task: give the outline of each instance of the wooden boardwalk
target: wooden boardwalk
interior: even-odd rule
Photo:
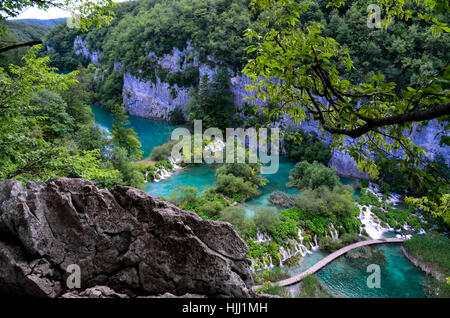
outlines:
[[[299,274],[284,280],[273,283],[279,286],[288,286],[296,283],[302,280],[306,276],[310,275],[316,272],[325,266],[332,261],[346,253],[351,250],[356,248],[369,245],[389,243],[401,243],[407,239],[401,238],[382,238],[384,239],[369,240],[358,242],[347,246],[334,252],[312,266],[303,272]],[[254,289],[260,288],[263,286],[255,286]]]

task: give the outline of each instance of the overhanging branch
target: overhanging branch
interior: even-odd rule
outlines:
[[[348,129],[335,127],[322,123],[323,128],[327,131],[334,134],[339,134],[346,135],[353,138],[357,138],[376,128],[391,125],[397,125],[412,122],[422,121],[429,120],[441,117],[450,115],[450,102],[442,105],[420,111],[406,113],[404,114],[375,119],[373,119],[362,126],[354,129]]]
[[[37,40],[33,41],[17,44],[14,45],[1,48],[0,49],[0,53],[2,53],[15,49],[23,47],[29,47],[41,44],[44,43],[40,40]]]

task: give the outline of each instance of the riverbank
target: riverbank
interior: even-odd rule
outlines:
[[[424,272],[429,275],[426,286],[426,294],[430,297],[435,297],[450,298],[450,286],[449,282],[450,272],[450,240],[448,237],[434,233],[414,237],[402,246],[402,251],[405,257],[415,266]]]
[[[417,236],[406,242],[402,248],[404,255],[416,266],[439,281],[445,281],[450,275],[450,239],[445,236],[439,235],[435,233],[431,233],[426,235]]]
[[[433,265],[429,263],[425,262],[422,261],[408,253],[404,246],[402,246],[401,249],[406,258],[413,264],[417,267],[419,268],[427,274],[433,276],[436,280],[443,281],[446,279],[446,275],[440,271],[433,267]]]

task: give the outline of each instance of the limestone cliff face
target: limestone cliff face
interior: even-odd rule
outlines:
[[[90,59],[91,63],[96,64],[97,64],[102,56],[103,52],[99,51],[90,52],[86,45],[86,41],[84,40],[79,36],[77,36],[74,41],[74,46],[73,46],[75,54],[77,55],[81,55],[89,59]]]
[[[124,75],[123,98],[123,102],[126,109],[130,114],[141,117],[168,120],[170,119],[170,112],[177,108],[185,109],[183,108],[189,100],[189,88],[180,88],[176,85],[171,88],[168,83],[161,82],[161,80],[156,76],[156,83],[149,81],[144,81],[140,80],[126,71]],[[176,95],[172,94],[176,91]]]
[[[248,248],[229,223],[206,221],[191,212],[183,211],[172,205],[133,188],[117,186],[111,191],[99,189],[91,182],[80,179],[59,178],[43,183],[30,183],[24,188],[19,182],[9,180],[0,183],[0,295],[46,297],[58,297],[69,292],[66,284],[69,264],[77,264],[81,270],[81,291],[102,286],[101,290],[113,290],[121,295],[136,296],[153,296],[168,293],[175,295],[195,294],[210,297],[250,297],[255,295],[251,292],[252,280],[250,261],[247,256]]]
[[[163,82],[156,76],[156,82],[140,80],[125,70],[122,70],[124,74],[123,99],[124,105],[129,113],[141,117],[168,120],[170,112],[176,108],[183,109],[189,100],[189,91],[192,87],[179,87],[175,85],[171,87],[168,83]],[[174,47],[172,52],[161,57],[157,57],[154,53],[150,53],[148,57],[156,60],[163,69],[169,72],[179,72],[184,70],[189,66],[199,67],[200,78],[206,73],[212,81],[217,73],[218,67],[210,66],[218,63],[211,57],[207,63],[201,64],[194,49],[188,43],[185,49],[181,51]],[[416,126],[410,134],[416,144],[425,148],[430,159],[434,159],[436,154],[442,153],[448,164],[450,164],[450,146],[439,146],[439,138],[435,138],[436,133],[443,130],[443,126],[435,120],[425,127]],[[340,174],[353,177],[364,178],[368,176],[358,170],[354,161],[349,155],[338,151],[334,151],[330,163]],[[252,96],[246,89],[246,85],[251,84],[250,79],[243,74],[229,70],[232,91],[235,105],[241,108],[246,102],[245,98]],[[80,37],[76,41],[79,52],[96,63],[101,52],[89,52]],[[317,123],[311,122],[303,122],[301,126],[306,131],[320,133]],[[282,128],[296,126],[285,115],[276,125]],[[122,69],[119,61],[114,64],[114,70]],[[325,135],[325,143],[331,143],[331,136]],[[259,101],[257,105],[262,106],[265,104]]]
[[[186,87],[171,86],[163,81],[157,76],[155,82],[142,80],[125,71],[124,76],[123,99],[124,105],[129,113],[141,117],[168,120],[170,112],[176,108],[184,109],[189,100],[189,92],[192,86]],[[207,74],[210,80],[213,81],[218,70],[218,66],[212,67],[218,62],[208,57],[208,63],[202,64],[199,62],[198,55],[188,43],[186,48],[182,51],[174,47],[171,53],[158,58],[154,53],[150,53],[148,57],[155,59],[161,68],[171,73],[180,72],[184,71],[188,67],[198,67],[200,78]],[[245,88],[246,85],[250,84],[250,80],[243,74],[237,74],[230,69],[231,87],[234,97],[234,102],[238,107],[242,107],[245,102],[244,98],[250,95]]]

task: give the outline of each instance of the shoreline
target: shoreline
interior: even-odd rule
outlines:
[[[409,253],[408,252],[404,246],[402,246],[401,249],[404,255],[412,264],[420,269],[428,275],[430,275],[436,279],[437,280],[442,282],[446,280],[446,275],[435,269],[429,263],[425,263],[413,256]]]

